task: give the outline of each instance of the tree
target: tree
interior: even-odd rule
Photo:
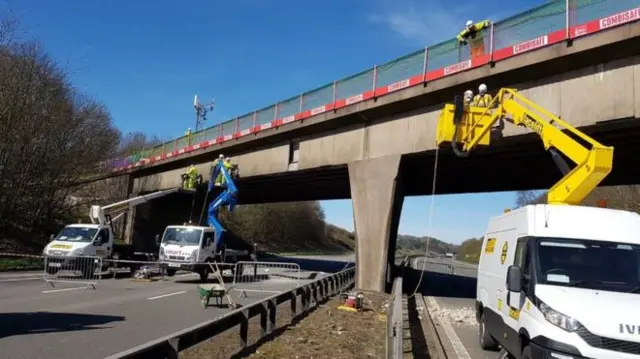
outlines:
[[[45,234],[50,232],[69,215],[74,203],[69,200],[73,184],[88,173],[98,170],[97,165],[116,153],[120,132],[113,126],[111,116],[103,104],[80,93],[69,83],[67,74],[41,50],[36,42],[15,42],[11,33],[6,18],[0,26],[0,108],[0,238],[12,239],[10,244],[6,241],[0,244],[31,247],[42,245]]]
[[[153,147],[162,143],[160,139],[154,136],[152,137],[147,136],[144,132],[135,131],[137,132],[130,132],[123,135],[120,140],[119,149],[119,156],[125,157],[139,152],[146,149],[150,149]]]
[[[221,211],[220,218],[228,230],[245,239],[258,244],[260,250],[281,251],[314,250],[327,249],[344,250],[349,241],[349,234],[341,233],[333,227],[326,227],[324,210],[317,201],[311,202],[279,203],[238,206],[235,211],[230,213]],[[341,238],[333,238],[337,235]]]
[[[516,194],[516,206],[517,208],[525,206],[529,204],[541,204],[546,203],[546,191],[527,190],[529,191],[518,191]]]

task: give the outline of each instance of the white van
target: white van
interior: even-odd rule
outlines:
[[[497,350],[500,345],[514,358],[553,358],[564,359],[587,358],[640,358],[640,214],[604,208],[563,205],[529,205],[494,218],[490,221],[484,240],[478,268],[476,314],[479,324],[479,341],[482,348]]]

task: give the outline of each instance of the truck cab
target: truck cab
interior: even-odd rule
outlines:
[[[46,270],[48,274],[54,274],[63,269],[78,269],[84,271],[92,271],[84,274],[92,274],[95,267],[90,268],[78,262],[80,257],[96,257],[105,258],[110,257],[113,251],[113,246],[114,240],[113,233],[109,225],[92,224],[72,224],[64,227],[58,235],[54,237],[52,241],[46,245],[42,254],[48,257]]]
[[[240,248],[228,248],[224,243],[217,249],[214,241],[215,235],[215,231],[212,227],[185,225],[173,225],[166,228],[160,242],[159,259],[168,276],[173,276],[178,269],[198,273],[201,280],[206,280],[211,270],[207,263],[211,263],[215,261],[219,263],[228,261],[229,259],[231,263],[247,258],[250,253],[246,249]]]
[[[632,212],[603,208],[562,205],[529,205],[494,218],[490,222],[483,242],[478,271],[476,313],[479,324],[479,342],[483,349],[498,349],[498,344],[513,358],[640,358],[640,313],[637,309],[640,303],[640,215]]]

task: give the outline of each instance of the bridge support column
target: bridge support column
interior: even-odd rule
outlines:
[[[394,155],[368,160],[355,162],[348,164],[356,237],[356,288],[366,290],[390,292],[395,258],[395,249],[400,215],[404,197],[399,176],[401,155]]]
[[[134,232],[135,216],[136,209],[134,207],[125,214],[123,219],[124,221],[124,238],[122,238],[126,244],[132,244],[133,232]],[[134,193],[135,183],[135,178],[129,174],[127,189],[127,198],[131,198],[138,195],[137,191]]]

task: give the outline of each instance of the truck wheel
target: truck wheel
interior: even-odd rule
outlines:
[[[172,277],[176,274],[177,270],[175,269],[168,269],[167,268],[166,273],[168,277]]]
[[[60,269],[55,267],[47,267],[46,269],[46,273],[50,275],[54,275],[59,272]]]
[[[498,342],[494,339],[486,329],[485,321],[485,316],[484,312],[481,312],[478,328],[478,334],[480,347],[485,350],[495,351],[499,350]]]

